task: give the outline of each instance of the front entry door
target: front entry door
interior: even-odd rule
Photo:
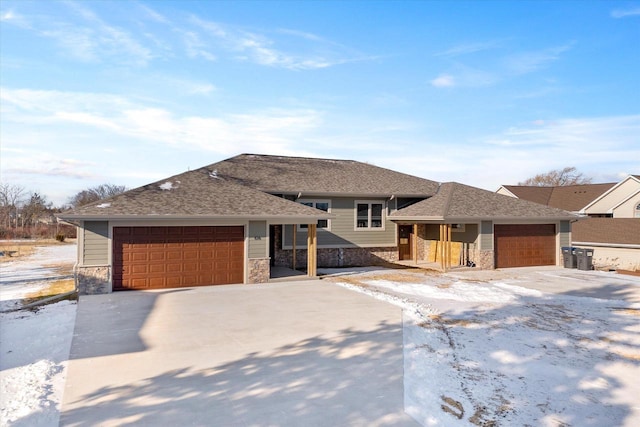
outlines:
[[[412,225],[398,225],[398,236],[399,260],[412,260],[411,246],[412,247],[411,243]]]

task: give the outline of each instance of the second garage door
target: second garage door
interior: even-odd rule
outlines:
[[[494,231],[495,235],[495,246],[496,268],[552,265],[556,265],[556,249],[555,224],[527,224],[525,225],[495,225]]]
[[[221,226],[219,227],[113,227],[113,290],[140,289],[153,289],[242,283],[244,266],[244,226]]]

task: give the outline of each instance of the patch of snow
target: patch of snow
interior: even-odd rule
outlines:
[[[496,281],[452,280],[445,275],[424,276],[416,283],[380,279],[380,274],[365,272],[348,276],[366,286],[342,285],[403,307],[404,371],[404,389],[405,411],[423,426],[509,425],[566,426],[598,425],[635,426],[640,416],[640,364],[640,340],[639,303],[553,294]]]
[[[111,206],[111,203],[104,203],[97,205],[96,208],[107,208]]]
[[[169,181],[168,181],[164,183],[160,185],[159,184],[159,188],[163,190],[171,190],[173,187],[173,183]]]
[[[66,372],[72,338],[77,306],[75,302],[64,301],[43,307],[36,311],[23,311],[0,314],[0,347],[2,354],[0,358],[0,425],[58,426],[60,409],[66,377]]]
[[[37,247],[33,255],[13,259],[0,263],[0,311],[17,308],[21,299],[27,295],[48,286],[53,279],[71,278],[72,269],[77,257],[77,244],[63,244]]]

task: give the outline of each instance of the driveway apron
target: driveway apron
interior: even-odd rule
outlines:
[[[124,292],[80,297],[62,407],[61,426],[102,425],[340,426],[417,426],[403,411],[402,313],[400,308],[319,280],[261,285],[232,285],[157,291]]]

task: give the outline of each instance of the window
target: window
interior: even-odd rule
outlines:
[[[634,217],[636,218],[640,218],[640,203],[638,203],[635,208]]]
[[[452,232],[465,232],[466,228],[465,224],[451,224],[452,230]]]
[[[318,209],[329,213],[331,208],[330,201],[326,200],[299,200],[298,202],[304,205]],[[317,223],[317,228],[330,230],[330,221],[327,219],[320,219]],[[306,230],[308,228],[307,224],[300,224],[298,229],[302,229]]]
[[[370,202],[358,201],[356,204],[356,220],[355,226],[356,230],[384,230],[384,204],[380,202]]]

